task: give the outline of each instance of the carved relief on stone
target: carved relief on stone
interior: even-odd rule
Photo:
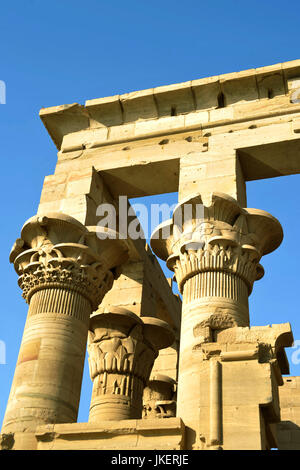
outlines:
[[[213,334],[214,330],[220,330],[230,328],[237,326],[237,322],[235,318],[223,309],[219,311],[216,308],[216,313],[211,314],[207,319],[200,322],[195,325],[193,329],[193,335],[200,344],[213,341]]]
[[[146,385],[159,350],[169,346],[174,342],[174,336],[172,331],[165,322],[151,317],[145,317],[141,318],[124,309],[115,309],[114,313],[94,314],[91,319],[88,347],[89,357],[90,374],[93,381],[93,391],[90,412],[90,420],[95,421],[101,417],[109,419],[141,418],[143,389]]]
[[[150,378],[147,386],[144,390],[143,401],[143,419],[163,418],[176,417],[176,382],[168,376],[160,374],[156,374]]]
[[[77,292],[91,302],[92,308],[96,309],[106,292],[111,288],[114,277],[111,269],[126,259],[126,246],[115,240],[99,240],[93,226],[89,230],[75,219],[60,213],[52,213],[45,216],[36,216],[28,220],[21,231],[21,238],[17,240],[10,254],[10,261],[14,263],[15,268],[19,276],[19,285],[23,291],[23,296],[28,304],[34,293],[42,289],[65,289]],[[113,242],[114,256],[110,258],[111,246]]]

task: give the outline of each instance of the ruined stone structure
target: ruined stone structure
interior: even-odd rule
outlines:
[[[88,100],[84,106],[76,104],[41,109],[40,116],[58,150],[58,159],[54,175],[46,176],[37,214],[25,223],[10,255],[28,308],[28,314],[2,430],[2,448],[25,449],[269,449],[273,448],[300,449],[300,377],[281,377],[290,371],[284,349],[294,344],[290,324],[250,326],[248,297],[263,274],[263,256],[277,249],[284,237],[280,222],[261,208],[247,208],[246,181],[300,173],[300,60],[106,98]],[[97,206],[110,203],[119,211],[118,196],[138,197],[178,191],[178,202],[171,219],[160,224],[152,235],[151,248],[141,239],[120,236],[124,227],[115,226],[113,238],[99,237]],[[90,373],[93,384],[89,422],[76,423],[86,347],[89,354]],[[152,251],[173,271],[182,299],[173,293],[170,280],[166,279]],[[178,213],[185,204],[191,208],[190,215],[179,228]],[[200,225],[196,214],[198,205],[203,209]]]

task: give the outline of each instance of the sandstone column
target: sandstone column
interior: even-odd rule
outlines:
[[[172,220],[162,223],[152,235],[151,245],[155,253],[161,258],[167,261],[167,266],[174,271],[179,288],[183,296],[177,407],[177,415],[182,418],[185,424],[190,430],[187,436],[187,445],[191,446],[199,437],[199,419],[200,389],[200,377],[206,365],[200,366],[200,356],[196,356],[197,348],[200,352],[202,343],[213,343],[208,357],[216,356],[215,362],[211,361],[208,379],[210,386],[206,393],[210,393],[210,410],[213,424],[210,435],[217,435],[220,409],[220,397],[222,393],[218,355],[222,349],[216,344],[218,331],[228,328],[249,326],[248,298],[254,282],[262,277],[264,272],[259,262],[262,256],[276,249],[281,242],[283,235],[280,223],[267,212],[255,209],[244,209],[230,196],[220,193],[213,193],[203,201],[199,193],[180,202],[174,212]],[[184,216],[183,210],[187,204],[190,208]],[[182,213],[183,224],[179,224]]]
[[[29,310],[3,426],[2,433],[12,432],[16,433],[33,432],[37,425],[47,423],[68,423],[76,421],[79,403],[82,377],[90,315],[98,306],[106,292],[111,288],[114,276],[111,269],[126,259],[126,248],[116,240],[99,240],[93,227],[88,229],[75,219],[60,213],[52,213],[45,216],[36,216],[28,220],[22,229],[21,236],[14,245],[10,258],[19,276],[19,285],[23,291],[23,296],[29,305]]]
[[[149,378],[154,362],[159,350],[170,346],[174,341],[174,335],[168,324],[161,320],[151,317],[140,317],[125,309],[118,308],[108,313],[94,314],[91,319],[91,324],[89,334],[89,344],[88,348],[89,354],[90,374],[93,381],[93,388],[89,420],[91,422],[99,422],[106,420],[139,419],[142,417],[143,399],[143,390]]]

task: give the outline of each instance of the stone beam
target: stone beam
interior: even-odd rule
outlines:
[[[100,423],[77,423],[57,425],[47,425],[38,427],[35,435],[38,450],[73,450],[75,441],[77,450],[131,450],[136,451],[157,449],[158,450],[184,450],[184,435],[185,427],[180,418],[168,418],[170,419],[131,420],[103,421]],[[126,463],[123,459],[119,463]]]
[[[59,151],[56,174],[94,167],[101,175],[114,197],[123,194],[134,197],[177,191],[180,184],[180,171],[189,160],[208,158],[211,162],[209,171],[213,172],[215,167],[213,160],[232,158],[232,166],[241,167],[242,176],[236,184],[237,173],[225,174],[227,180],[223,190],[243,202],[244,198],[244,181],[300,173],[299,141],[300,117],[299,95],[300,91],[300,60],[281,64],[203,79],[111,97],[87,101],[85,106],[74,104],[42,109],[40,115]],[[203,179],[200,174],[196,180],[197,191],[204,192]],[[185,190],[180,188],[179,192],[186,196]],[[228,191],[228,184],[233,188]],[[211,161],[210,155],[215,155]]]

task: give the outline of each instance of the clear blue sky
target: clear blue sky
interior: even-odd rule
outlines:
[[[1,294],[0,339],[7,343],[7,365],[0,365],[0,422],[3,417],[10,388],[26,316],[27,308],[17,284],[17,276],[8,261],[9,252],[25,220],[36,214],[44,177],[54,172],[56,161],[56,150],[38,116],[39,108],[74,102],[84,103],[85,100],[261,66],[269,65],[299,58],[300,32],[299,28],[300,2],[296,0],[286,3],[276,0],[217,0],[213,2],[165,0],[140,1],[64,0],[18,0],[11,2],[1,2],[0,46],[1,50],[0,79],[5,81],[7,88],[7,104],[0,105],[2,225],[1,236],[0,282]],[[248,206],[267,210],[277,217],[283,225],[285,236],[282,246],[263,260],[266,276],[255,285],[250,301],[251,324],[261,325],[291,321],[295,339],[300,339],[300,326],[298,288],[299,256],[297,249],[299,234],[299,175],[256,182],[248,183]],[[79,421],[87,421],[91,384],[86,366],[85,371]],[[300,365],[291,365],[291,374],[300,376]]]

